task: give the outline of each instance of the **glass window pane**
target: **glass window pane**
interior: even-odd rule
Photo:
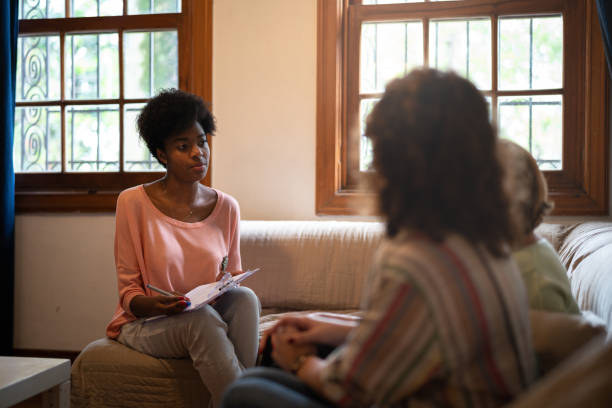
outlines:
[[[152,97],[161,89],[178,87],[178,43],[176,31],[159,31],[157,32],[132,32],[124,34],[124,72],[125,78],[130,78],[129,82],[124,80],[125,91],[126,98],[143,98]]]
[[[145,104],[126,104],[124,107],[124,171],[165,171],[164,167],[150,154],[146,145],[139,136],[137,131],[136,120]]]
[[[50,100],[60,100],[60,51],[59,53],[60,41],[59,36],[26,36],[28,37],[18,37],[16,79],[16,101]]]
[[[181,10],[181,0],[127,0],[128,14],[147,14],[170,13],[179,13]]]
[[[364,135],[366,120],[367,117],[379,99],[362,99],[360,105],[360,136],[361,134],[360,143],[360,171],[367,171],[371,169],[373,157],[373,151],[371,141],[369,138]]]
[[[541,169],[546,170],[562,170],[562,121],[562,95],[545,95],[543,96],[524,96],[500,97],[498,101],[499,105],[499,116],[500,136],[514,141],[530,152],[536,159]]]
[[[18,19],[35,19],[58,18],[65,18],[65,0],[19,0],[18,9]]]
[[[14,169],[16,173],[33,172],[61,172],[61,119],[60,106],[39,106],[37,107],[15,107],[13,158]]]
[[[452,70],[460,75],[469,79],[481,90],[490,90],[492,81],[491,40],[491,24],[490,19],[453,20],[431,20],[429,32],[429,42],[430,46],[429,61],[429,66],[442,70]]]
[[[123,0],[71,0],[71,17],[89,17],[104,16],[123,15]]]
[[[67,99],[103,99],[118,98],[119,92],[118,34],[114,33],[99,34],[67,35],[65,41],[65,90]]]
[[[364,23],[362,27],[361,48],[361,70],[360,87],[362,93],[382,92],[387,82],[392,79],[406,74],[414,68],[423,65],[423,33],[422,22],[371,23]]]
[[[504,90],[531,89],[555,89],[563,87],[563,20],[561,15],[552,17],[524,18],[500,18],[499,23],[499,89]]]
[[[119,170],[119,113],[117,105],[85,105],[75,106],[66,106],[66,170],[77,172],[106,172]]]

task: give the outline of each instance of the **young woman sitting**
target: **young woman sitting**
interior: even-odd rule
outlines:
[[[116,213],[115,258],[119,290],[119,303],[107,330],[107,336],[143,353],[160,358],[191,358],[204,384],[211,393],[211,404],[217,406],[225,389],[247,368],[255,364],[258,340],[259,302],[254,293],[246,288],[231,289],[214,303],[194,311],[182,313],[190,301],[182,295],[196,286],[217,281],[225,271],[235,274],[241,273],[239,219],[239,206],[235,199],[221,191],[204,186],[200,182],[206,175],[210,161],[208,139],[215,131],[214,118],[199,97],[177,90],[167,90],[149,101],[138,118],[139,134],[153,155],[167,170],[161,179],[123,191],[118,198]],[[160,295],[148,288],[150,284],[177,296]],[[170,318],[150,320],[146,318],[170,314]]]

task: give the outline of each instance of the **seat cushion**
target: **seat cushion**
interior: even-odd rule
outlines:
[[[71,375],[71,403],[73,407],[206,407],[210,397],[190,359],[158,359],[134,350],[116,341],[106,338],[102,338],[91,343],[83,350],[73,364]]]

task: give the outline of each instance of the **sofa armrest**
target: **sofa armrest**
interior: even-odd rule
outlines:
[[[583,316],[534,310],[530,310],[533,344],[537,354],[541,373],[546,373],[568,358],[583,346],[591,341],[600,345],[604,343],[606,331],[605,322],[589,312]]]
[[[529,408],[552,407],[558,408],[591,407],[608,407],[612,398],[612,341],[602,346],[600,338],[596,338],[582,347],[578,352],[530,389],[509,405],[509,408]]]

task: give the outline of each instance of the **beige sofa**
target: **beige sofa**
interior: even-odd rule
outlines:
[[[384,232],[383,224],[363,222],[308,221],[242,221],[241,226],[241,254],[244,268],[262,267],[261,271],[244,283],[257,293],[262,303],[261,329],[268,326],[283,312],[305,310],[329,310],[347,313],[356,312],[372,278],[370,266],[374,254]],[[86,347],[74,363],[72,370],[72,407],[113,407],[117,406],[152,407],[186,407],[205,406],[209,396],[189,360],[173,360],[157,359],[137,352],[109,339],[99,339]],[[554,245],[567,268],[573,291],[582,309],[589,310],[603,319],[608,328],[612,328],[612,223],[590,222],[571,226],[544,224],[538,231]]]

